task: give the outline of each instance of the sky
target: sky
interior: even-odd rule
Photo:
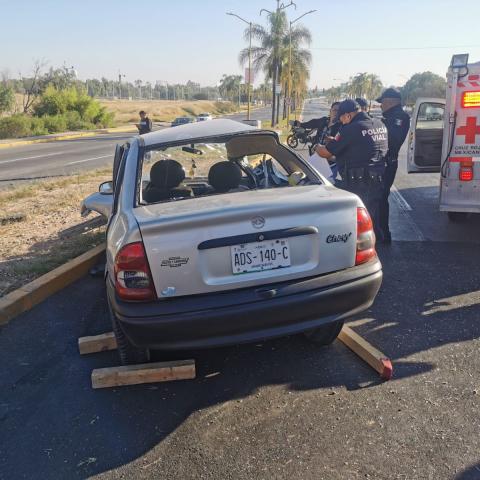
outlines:
[[[163,81],[170,83],[195,81],[203,85],[216,85],[224,74],[241,74],[243,69],[238,62],[238,52],[247,45],[243,37],[245,24],[225,12],[231,11],[253,22],[262,23],[266,21],[265,14],[259,15],[261,8],[275,9],[276,0],[139,0],[135,1],[113,0],[52,1],[0,0],[1,23],[0,34],[0,72],[8,71],[10,77],[28,76],[36,59],[43,59],[51,67],[74,66],[80,79],[107,77],[114,80],[121,71],[126,80]],[[480,39],[478,23],[480,16],[480,0],[296,0],[296,8],[290,7],[286,10],[291,21],[311,9],[318,10],[298,21],[312,31],[313,40],[310,46],[312,54],[310,86],[324,88],[339,84],[359,72],[376,73],[386,85],[402,85],[414,73],[428,70],[444,76],[452,54],[469,52],[471,61],[480,61]],[[256,83],[263,80],[263,74],[258,74]]]

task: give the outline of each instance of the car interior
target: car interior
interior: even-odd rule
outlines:
[[[258,135],[251,136],[235,136],[222,143],[197,143],[165,148],[152,149],[145,156],[142,167],[142,184],[140,204],[149,204],[168,201],[173,201],[218,194],[245,192],[261,189],[298,186],[316,183],[321,183],[289,150],[277,142],[273,135]]]

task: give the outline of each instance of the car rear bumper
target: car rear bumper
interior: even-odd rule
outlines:
[[[165,350],[195,349],[250,342],[302,332],[349,317],[366,309],[373,303],[382,281],[381,262],[374,260],[364,265],[317,277],[221,293],[174,298],[146,303],[132,303],[119,300],[111,282],[107,280],[107,291],[112,310],[126,335],[132,343],[140,347]]]

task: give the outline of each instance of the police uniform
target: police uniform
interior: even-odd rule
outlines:
[[[339,187],[356,194],[361,198],[368,210],[373,221],[376,234],[381,239],[383,238],[379,224],[379,204],[384,189],[383,180],[385,169],[385,156],[387,152],[388,144],[387,129],[381,120],[369,117],[366,113],[358,111],[349,124],[344,124],[335,139],[328,143],[325,148],[335,157],[342,178]],[[345,100],[340,106],[339,117],[345,113],[351,113],[359,106],[351,100]],[[346,104],[345,108],[342,104]]]
[[[326,136],[335,136],[338,132],[341,125],[339,122],[337,122],[329,126],[330,121],[330,117],[327,116],[319,118],[310,120],[306,122],[298,123],[301,127],[309,129],[316,129],[316,133],[315,137],[314,144],[323,144]]]
[[[401,105],[397,105],[383,112],[383,121],[388,131],[388,151],[386,157],[386,166],[384,182],[384,190],[380,204],[380,225],[386,241],[391,241],[391,236],[389,226],[389,203],[388,199],[392,185],[393,185],[398,166],[398,157],[399,151],[408,133],[410,125],[410,116],[402,109]],[[396,98],[401,99],[400,95],[395,89],[387,89],[377,101],[381,102],[382,98]]]

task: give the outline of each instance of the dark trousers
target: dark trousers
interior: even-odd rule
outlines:
[[[373,223],[375,233],[377,240],[382,241],[384,238],[383,232],[380,226],[380,204],[384,190],[384,185],[382,176],[373,179],[366,176],[362,179],[352,179],[344,178],[341,182],[336,182],[336,186],[359,196],[363,202],[369,213]]]
[[[389,220],[389,200],[390,190],[394,182],[398,166],[398,162],[394,161],[386,166],[384,177],[384,187],[380,201],[380,208],[379,217],[380,227],[385,237],[390,237]]]

